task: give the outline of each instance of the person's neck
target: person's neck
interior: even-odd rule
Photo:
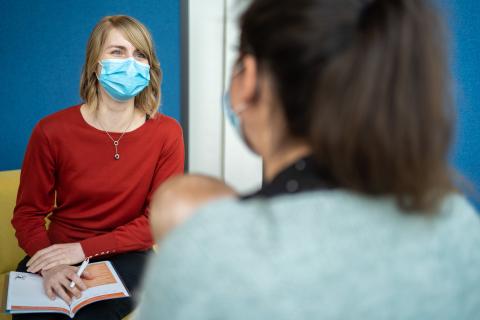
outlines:
[[[309,155],[312,151],[310,146],[305,143],[301,142],[296,142],[278,149],[273,154],[263,157],[264,163],[264,177],[265,181],[270,182],[283,170],[298,160],[304,157]]]
[[[105,130],[113,132],[121,132],[125,130],[129,124],[131,124],[135,116],[134,98],[127,101],[116,101],[109,97],[101,97],[95,115],[96,120],[98,121],[100,125],[104,127]]]

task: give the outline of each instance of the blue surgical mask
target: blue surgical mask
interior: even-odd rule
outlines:
[[[243,142],[252,152],[256,153],[252,146],[249,142],[244,133],[241,126],[241,122],[239,116],[234,112],[232,107],[231,100],[230,91],[226,91],[224,95],[223,100],[223,107],[224,113],[230,123],[234,128],[238,136]],[[241,108],[239,109],[245,109],[245,107]]]
[[[243,132],[241,128],[241,124],[240,119],[236,113],[234,112],[231,103],[231,99],[230,92],[229,90],[224,94],[223,103],[223,107],[224,113],[230,123],[233,127],[240,138],[246,143],[245,138]]]
[[[136,96],[149,84],[150,76],[150,66],[146,64],[137,61],[133,58],[128,58],[126,59],[105,59],[100,62],[102,69],[98,79],[100,83],[109,95],[114,99],[120,101],[126,101]]]

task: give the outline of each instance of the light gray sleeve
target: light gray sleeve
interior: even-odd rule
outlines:
[[[215,259],[217,248],[217,243],[222,241],[218,232],[226,221],[222,217],[222,213],[234,200],[223,201],[219,206],[214,204],[203,209],[196,213],[192,219],[172,232],[163,242],[159,243],[159,251],[150,260],[143,286],[143,291],[140,296],[139,306],[135,319],[149,320],[164,319],[215,319],[219,309],[216,303],[215,283],[217,280],[218,264]]]

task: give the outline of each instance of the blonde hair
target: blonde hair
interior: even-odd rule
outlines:
[[[86,52],[86,57],[81,76],[80,87],[80,96],[89,107],[97,108],[99,103],[98,86],[98,80],[96,75],[97,67],[102,50],[110,30],[115,29],[121,32],[126,39],[138,50],[146,55],[150,68],[150,81],[148,86],[136,96],[134,101],[135,107],[143,111],[151,117],[155,116],[160,105],[161,95],[160,87],[162,78],[162,74],[160,68],[160,64],[156,56],[151,35],[145,26],[134,18],[123,15],[117,15],[115,16],[106,16],[99,21],[93,30],[88,41]]]

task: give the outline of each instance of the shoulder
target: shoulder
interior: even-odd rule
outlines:
[[[198,316],[197,312],[202,311],[202,315],[210,313],[226,293],[224,286],[229,285],[229,281],[224,281],[228,269],[224,268],[225,264],[222,258],[226,258],[228,254],[219,253],[225,246],[227,238],[223,235],[230,232],[227,228],[222,231],[218,228],[227,226],[227,221],[223,219],[222,213],[228,214],[230,210],[239,206],[238,200],[232,198],[215,201],[203,207],[186,223],[172,231],[160,244],[158,254],[154,255],[150,262],[150,270],[147,274],[139,311],[142,319],[171,318],[190,318]],[[184,317],[179,317],[178,313],[184,299],[188,299],[189,307],[181,311]],[[204,294],[208,287],[208,295]],[[163,270],[157,273],[156,270]]]
[[[76,105],[60,110],[45,117],[40,120],[37,124],[34,130],[40,131],[45,135],[49,137],[52,136],[60,135],[66,131],[64,130],[71,127],[72,123],[79,121],[81,116],[80,111],[80,105]]]
[[[184,224],[172,232],[160,245],[160,252],[153,259],[153,266],[162,272],[151,273],[147,283],[152,288],[151,293],[171,292],[156,301],[164,301],[165,311],[178,304],[179,299],[187,299],[201,310],[215,309],[215,303],[232,296],[232,291],[241,294],[263,291],[266,280],[274,289],[283,282],[271,277],[272,266],[282,274],[288,274],[297,279],[304,279],[305,274],[316,274],[316,280],[309,279],[313,286],[294,286],[290,288],[299,298],[303,292],[321,293],[333,290],[350,297],[353,288],[369,290],[376,287],[388,291],[382,285],[396,283],[409,279],[407,286],[443,277],[448,283],[441,288],[445,289],[459,281],[458,277],[445,271],[462,269],[469,273],[463,277],[469,283],[475,283],[470,279],[478,279],[478,268],[474,268],[480,261],[480,255],[477,250],[480,245],[480,218],[463,195],[455,194],[446,197],[436,215],[407,214],[399,209],[390,197],[368,197],[345,191],[322,191],[265,199],[254,199],[243,201],[231,198],[214,201],[202,207]],[[308,256],[308,264],[297,264]],[[260,281],[257,275],[265,271]],[[425,274],[434,273],[428,280]],[[206,287],[210,293],[205,296]],[[387,293],[384,299],[391,299]],[[372,272],[365,273],[366,268]]]
[[[41,127],[51,127],[66,121],[70,121],[72,119],[77,119],[80,114],[80,105],[76,105],[58,111],[46,116],[46,117],[42,118],[38,123]]]
[[[255,199],[244,201],[236,199],[225,199],[212,202],[200,208],[191,219],[172,233],[171,241],[197,240],[210,243],[214,246],[227,245],[229,241],[242,242],[254,240],[262,242],[265,235],[272,233],[287,237],[301,234],[303,230],[317,230],[326,237],[329,235],[333,238],[351,235],[352,228],[374,236],[382,236],[378,230],[401,230],[412,236],[439,236],[453,231],[458,235],[459,241],[473,241],[480,245],[480,216],[466,198],[459,194],[451,194],[444,199],[436,213],[430,216],[423,213],[406,213],[399,209],[392,197],[368,197],[346,191],[320,191],[288,196],[282,196],[269,199]],[[465,230],[475,230],[479,237],[461,240]],[[225,236],[225,241],[219,244],[218,239]],[[258,238],[252,237],[254,233]]]
[[[174,262],[176,258],[197,261],[204,260],[206,252],[202,248],[208,250],[208,256],[213,257],[224,256],[216,254],[221,250],[230,245],[226,242],[230,242],[235,238],[242,239],[244,229],[252,224],[252,219],[260,218],[256,213],[257,209],[250,206],[245,206],[242,202],[235,198],[226,198],[213,201],[201,207],[183,224],[172,231],[165,239],[162,243],[162,249],[159,254],[165,257],[169,260],[173,258]],[[211,258],[208,262],[215,263]],[[181,251],[181,257],[176,256]]]
[[[155,117],[148,120],[145,124],[146,130],[142,131],[142,134],[148,136],[147,139],[152,139],[162,146],[162,150],[169,152],[183,150],[183,135],[182,128],[178,121],[175,119],[166,115],[158,113]]]
[[[184,236],[188,234],[188,239],[196,241],[199,240],[206,240],[206,238],[219,236],[219,233],[228,233],[228,230],[225,225],[229,222],[234,223],[238,223],[242,220],[247,217],[247,214],[240,215],[239,213],[245,213],[245,207],[237,198],[226,198],[219,200],[215,200],[199,208],[190,219],[179,227],[173,230],[171,234],[167,237],[167,241],[171,242],[183,241]],[[231,216],[237,218],[232,221]]]
[[[150,122],[151,122],[153,128],[157,131],[174,137],[181,136],[182,134],[182,128],[180,124],[177,120],[172,117],[168,116],[164,114],[158,113],[155,117],[148,120]]]
[[[60,131],[60,133],[66,128],[70,127],[72,123],[78,121],[80,114],[80,105],[76,105],[58,111],[46,116],[38,121],[36,125],[33,130],[33,135],[41,135],[49,137],[57,135]]]

